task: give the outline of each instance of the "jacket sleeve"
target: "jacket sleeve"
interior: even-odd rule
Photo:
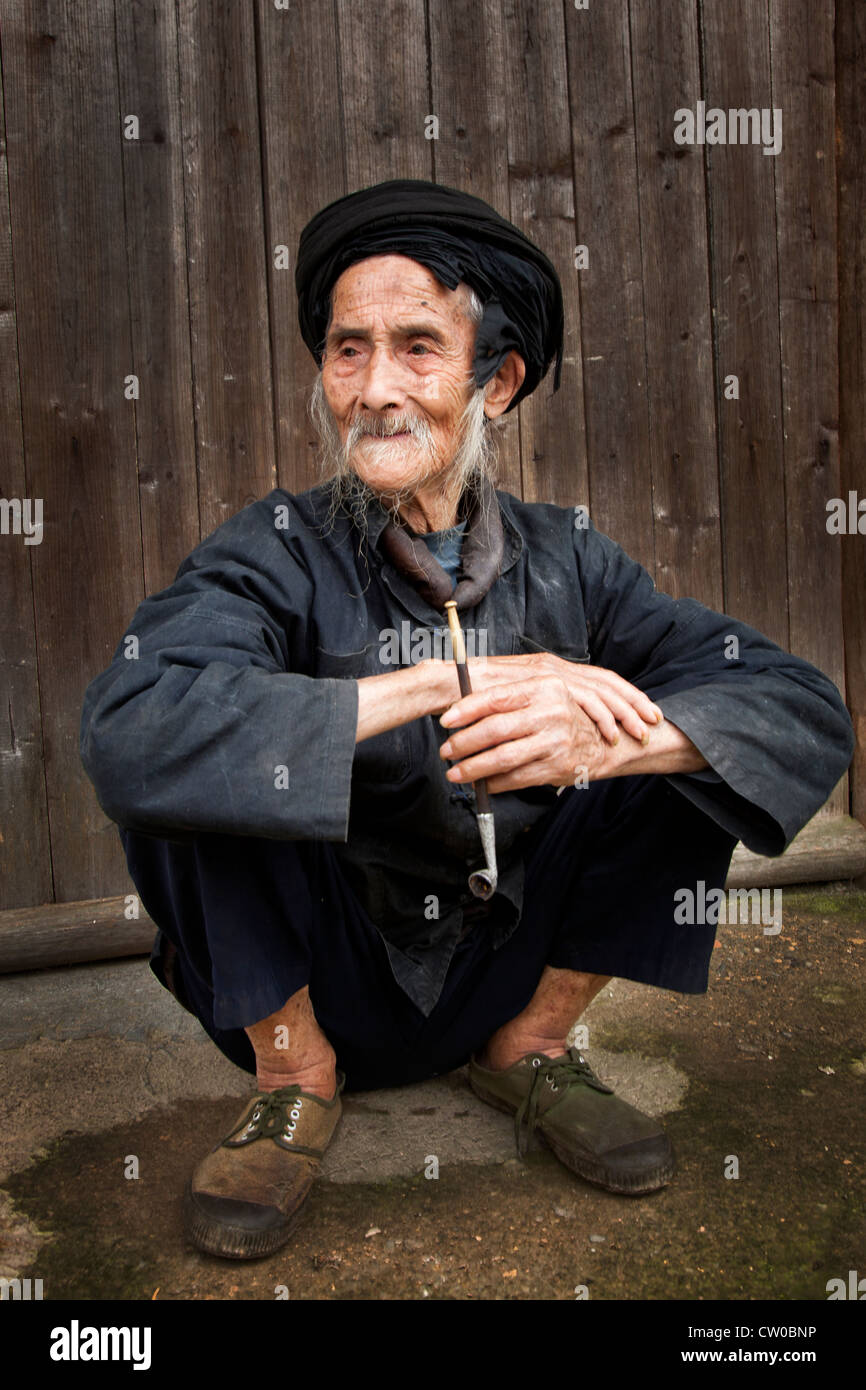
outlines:
[[[228,520],[186,558],[172,586],[143,600],[107,668],[88,685],[80,728],[80,755],[105,814],[126,828],[173,838],[204,831],[282,839],[346,840],[358,704],[356,681],[314,678],[302,673],[313,582],[304,565],[274,529],[273,508],[263,498]]]
[[[854,742],[851,720],[836,686],[813,665],[782,650],[754,628],[688,598],[676,600],[656,590],[649,573],[591,525],[574,533],[578,567],[584,596],[591,660],[618,673],[648,694],[696,746],[712,769],[691,775],[670,775],[668,781],[754,852],[777,856],[827,799],[850,763]]]

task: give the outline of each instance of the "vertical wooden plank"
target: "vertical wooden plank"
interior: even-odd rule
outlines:
[[[425,138],[425,119],[432,111],[427,69],[426,0],[381,0],[375,5],[358,5],[355,0],[337,0],[336,6],[345,138],[347,192],[352,192],[384,180],[398,178],[433,178],[433,141]]]
[[[779,276],[780,346],[782,385],[784,480],[787,546],[789,640],[791,650],[818,666],[844,689],[844,660],[841,602],[841,538],[827,534],[826,499],[839,495],[836,222],[834,163],[834,8],[832,0],[810,6],[808,11],[770,0],[772,105],[783,112],[783,148],[775,160],[775,189]],[[827,805],[825,814],[838,816],[848,810],[847,780],[843,778]]]
[[[47,793],[55,892],[59,901],[102,895],[116,886],[117,833],[100,811],[77,754],[81,701],[88,678],[107,662],[141,596],[141,563],[133,413],[124,395],[124,377],[131,365],[126,273],[113,0],[72,7],[50,0],[37,6],[1,1],[10,203],[16,278],[24,452],[28,492],[44,504],[43,542],[31,548]]]
[[[345,193],[341,82],[333,1],[293,4],[290,10],[276,10],[272,0],[258,0],[256,15],[263,153],[266,235],[279,484],[291,492],[301,492],[318,481],[317,440],[305,410],[318,369],[298,330],[294,273],[298,239],[305,224],[322,207]],[[276,258],[275,248],[285,246],[288,256]]]
[[[42,757],[42,741],[29,543],[11,531],[0,535],[0,684],[3,699],[0,708],[0,910],[48,902],[53,897],[46,797]],[[0,421],[2,425],[3,451],[0,466],[0,499],[21,504],[29,495],[24,465],[13,262],[8,188],[2,66],[0,62]],[[11,515],[4,524],[15,525]]]
[[[436,181],[465,191],[483,199],[509,219],[508,136],[505,36],[501,22],[502,0],[429,0],[430,60],[432,99],[430,112],[439,118],[439,138],[432,142]],[[497,486],[521,497],[519,419],[525,405],[506,414],[496,427],[499,452]]]
[[[176,16],[173,4],[156,6],[146,0],[115,0],[121,118],[138,117],[139,138],[122,140],[128,279],[132,332],[131,371],[138,375],[141,395],[135,407],[139,499],[142,529],[145,590],[150,593],[170,584],[181,561],[200,539],[195,461],[195,441],[189,335],[189,299],[187,286]]]
[[[648,393],[636,161],[635,116],[632,89],[632,63],[627,2],[592,6],[582,11],[566,5],[566,25],[577,243],[589,247],[588,267],[579,272],[584,402],[591,510],[594,522],[654,574],[655,553],[648,415]]]
[[[866,144],[866,9],[859,0],[836,0],[836,75],[837,97],[836,145],[837,155],[839,283],[839,364],[841,484],[840,496],[847,500],[852,491],[861,503],[866,497],[866,337],[863,326],[863,307],[866,302],[866,185],[863,178]],[[859,534],[836,537],[841,549],[843,588],[843,614],[848,702],[858,739],[852,771],[852,813],[866,824],[866,625],[864,621],[864,596],[866,592],[866,536]]]
[[[728,611],[754,625],[785,647],[788,643],[786,560],[781,531],[785,518],[774,182],[775,162],[786,157],[784,143],[780,155],[765,155],[761,144],[706,144],[710,206],[712,283],[717,332],[718,411],[722,466],[722,498],[725,557],[725,604]],[[701,3],[706,109],[772,109],[766,0],[732,0],[724,6]],[[739,400],[723,399],[722,382],[731,373],[739,378]]]
[[[290,363],[278,393],[282,485],[296,491],[317,481],[316,436],[304,413],[317,368],[299,335],[293,275],[298,238],[305,223],[323,206],[341,196],[389,178],[431,178],[433,161],[423,128],[430,104],[426,67],[425,0],[389,0],[375,7],[358,6],[349,0],[294,5],[290,17],[269,12],[268,0],[261,0],[259,18],[268,198],[274,209],[268,245],[285,244],[289,249],[291,273],[270,270],[275,322],[275,360]],[[273,101],[287,103],[294,116],[292,134],[278,134],[278,119],[271,111]],[[274,44],[275,60],[265,50],[272,35]]]
[[[537,6],[530,0],[507,0],[504,9],[507,66],[506,83],[512,101],[508,123],[508,149],[511,221],[544,250],[558,270],[562,284],[565,314],[565,351],[560,390],[553,395],[553,370],[519,409],[524,500],[571,505],[589,502],[584,412],[580,321],[579,272],[575,267],[576,234],[564,19],[561,5]]]
[[[657,580],[660,588],[676,596],[691,595],[717,609],[722,606],[721,557],[715,413],[713,395],[711,320],[707,280],[706,202],[702,152],[697,146],[679,145],[674,141],[675,111],[694,106],[701,94],[696,16],[692,6],[630,4],[632,61],[645,313]]]
[[[245,5],[213,6],[201,0],[178,0],[181,100],[191,331],[201,526],[205,535],[251,501],[267,493],[276,482],[267,294],[253,9]]]

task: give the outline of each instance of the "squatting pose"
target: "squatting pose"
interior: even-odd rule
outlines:
[[[535,1129],[579,1177],[621,1194],[661,1188],[675,1169],[665,1132],[605,1086],[567,1036],[594,995],[614,975],[684,993],[705,992],[715,926],[677,922],[675,895],[689,885],[722,888],[735,842],[777,855],[828,796],[852,757],[852,725],[836,687],[819,671],[733,618],[656,591],[648,573],[591,524],[585,509],[523,502],[492,485],[495,421],[535,389],[554,360],[558,388],[564,333],[561,282],[546,255],[483,201],[448,187],[404,179],[364,189],[324,207],[301,233],[296,269],[300,330],[319,367],[311,404],[325,459],[325,482],[297,496],[278,489],[225,522],[183,561],[174,584],[142,602],[127,631],[138,638],[136,660],[125,642],[86,692],[80,752],[104,811],[118,823],[131,875],[159,930],[150,965],[228,1057],[256,1076],[256,1089],[234,1127],[194,1169],[184,1205],[188,1236],[203,1251],[239,1259],[265,1255],[286,1244],[341,1114],[341,1091],[409,1084],[468,1064],[471,1086],[484,1101],[514,1114],[520,1148]],[[451,653],[416,660],[397,635],[443,632],[446,602],[455,602],[459,631],[484,637],[466,663],[472,693],[462,695]],[[498,876],[492,893],[475,897],[467,879],[485,866],[477,815],[483,785],[490,798]]]

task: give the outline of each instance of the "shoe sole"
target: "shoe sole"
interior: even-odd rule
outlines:
[[[269,1230],[255,1232],[217,1222],[205,1216],[195,1203],[190,1180],[186,1186],[183,1203],[183,1214],[185,1234],[191,1243],[202,1253],[233,1260],[250,1260],[268,1257],[284,1247],[301,1221],[308,1198],[280,1225]]]
[[[565,1149],[538,1127],[535,1132],[542,1143],[550,1148],[559,1161],[571,1171],[591,1184],[618,1195],[639,1196],[665,1187],[675,1173],[675,1162],[673,1155],[667,1163],[660,1165],[649,1173],[630,1179],[612,1179],[605,1175],[604,1167],[597,1161]],[[469,1075],[470,1088],[482,1101],[501,1112],[514,1117],[516,1110],[505,1101],[484,1091]]]

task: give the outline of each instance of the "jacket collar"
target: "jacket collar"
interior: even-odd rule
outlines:
[[[510,519],[502,512],[497,494],[490,480],[484,476],[477,494],[464,494],[458,509],[458,519],[469,522],[464,536],[456,588],[451,578],[434,557],[422,536],[404,523],[395,523],[378,501],[370,502],[366,514],[366,533],[368,545],[377,550],[426,604],[442,613],[446,600],[455,599],[459,611],[471,609],[480,602],[500,576],[516,562],[524,543]],[[345,506],[356,522],[362,503],[350,498]]]

